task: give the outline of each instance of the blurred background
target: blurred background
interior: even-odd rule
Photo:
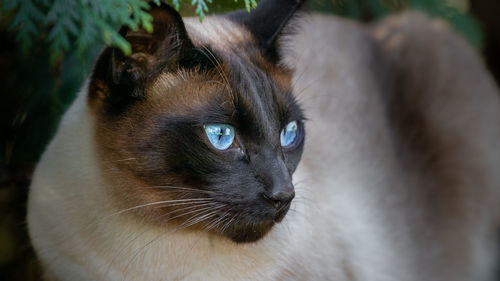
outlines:
[[[44,148],[54,133],[60,118],[91,69],[93,61],[104,44],[116,46],[129,53],[129,44],[115,32],[123,23],[133,28],[143,26],[147,29],[151,21],[147,13],[148,3],[141,0],[0,0],[0,242],[0,280],[40,280],[41,273],[28,239],[25,220],[27,195],[32,171]],[[321,12],[330,13],[360,21],[369,22],[406,9],[416,9],[447,21],[473,45],[484,57],[487,64],[498,82],[500,78],[500,1],[496,0],[316,0],[309,3],[312,9]],[[224,12],[239,9],[250,9],[257,3],[253,0],[170,0],[165,2],[172,4],[186,16],[197,16],[201,19],[207,14]]]

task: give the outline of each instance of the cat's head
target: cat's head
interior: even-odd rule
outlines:
[[[126,57],[116,48],[105,48],[96,63],[89,86],[88,104],[96,118],[96,145],[104,176],[109,183],[109,193],[114,204],[127,213],[149,224],[175,226],[167,229],[204,229],[213,234],[226,236],[237,242],[251,242],[261,238],[286,215],[295,193],[291,177],[302,155],[305,133],[303,124],[304,116],[292,93],[291,70],[280,63],[280,42],[289,18],[302,3],[292,0],[262,1],[257,9],[249,14],[245,11],[205,19],[201,25],[196,19],[184,21],[176,11],[167,5],[153,6],[150,12],[154,19],[152,34],[142,30],[121,29],[120,33],[132,44],[132,55]]]

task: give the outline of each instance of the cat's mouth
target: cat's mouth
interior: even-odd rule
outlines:
[[[250,222],[235,222],[229,227],[224,230],[224,235],[232,240],[237,243],[248,243],[257,241],[263,238],[267,234],[269,233],[272,228],[276,223],[280,223],[286,215],[290,207],[290,202],[274,213],[269,215],[269,217],[265,219],[256,219]]]
[[[292,202],[288,202],[288,203],[278,210],[277,211],[274,217],[274,222],[278,223],[282,221],[287,213],[290,207],[291,203]]]

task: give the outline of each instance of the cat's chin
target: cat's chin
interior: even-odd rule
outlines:
[[[275,223],[274,221],[262,221],[264,222],[238,225],[234,225],[225,231],[224,230],[224,235],[231,239],[234,243],[248,243],[255,242],[261,239],[271,230]]]
[[[288,203],[285,207],[278,211],[279,212],[274,211],[270,213],[264,218],[256,219],[258,218],[251,218],[243,222],[238,222],[229,227],[224,230],[223,235],[229,238],[233,241],[237,243],[248,243],[255,242],[263,238],[267,234],[268,234],[274,225],[281,222],[287,213],[290,206]]]

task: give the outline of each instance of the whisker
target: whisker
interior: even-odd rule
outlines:
[[[185,207],[186,208],[177,209],[161,215],[157,217],[153,220],[150,222],[155,222],[171,214],[193,208],[198,207],[204,207],[208,204],[206,203],[202,203],[197,202],[193,203],[188,203],[190,204],[194,204],[196,205]],[[149,231],[149,229],[146,229],[138,234],[133,238],[130,241],[128,238],[135,234],[133,232],[129,234],[127,238],[124,240],[127,240],[127,245],[131,244],[137,239]],[[126,248],[127,247],[122,247],[112,260],[108,263],[107,271],[105,277],[108,274],[111,267],[114,262]],[[174,218],[168,218],[164,223],[172,219]]]
[[[285,208],[285,207],[290,206],[291,202],[288,203],[283,205],[276,211],[279,212]]]
[[[179,190],[196,192],[210,194],[220,194],[219,192],[206,190],[196,189],[192,188],[175,186],[166,185],[163,185],[159,186],[155,186],[143,187],[141,188],[148,189],[175,189]]]
[[[208,232],[214,228],[218,226],[219,223],[223,221],[226,217],[227,216],[227,212],[222,215],[222,216],[217,219],[214,220],[204,229]]]
[[[219,74],[223,79],[226,84],[226,86],[229,91],[229,93],[233,99],[233,101],[235,97],[231,87],[229,81],[228,77],[226,76],[222,68],[222,66],[221,64],[216,57],[207,47],[203,46],[203,50],[207,52],[209,55],[209,56],[203,52],[202,52],[213,64],[215,61],[216,67],[216,68]]]
[[[210,207],[205,207],[201,209],[199,209],[185,213],[178,215],[175,216],[171,218],[169,218],[169,220],[177,218],[190,214],[198,212],[201,212],[207,210],[214,209],[213,207],[209,206]]]
[[[235,219],[237,216],[237,214],[236,214],[232,216],[231,219],[228,220],[225,224],[222,229],[222,231],[226,231],[227,229]]]
[[[124,270],[125,273],[128,272],[128,269],[132,263],[142,251],[147,250],[148,246],[151,245],[164,235],[163,234],[159,234],[154,238],[144,245],[139,249],[133,255],[127,264]],[[123,279],[126,280],[126,278]]]
[[[182,216],[194,213],[188,220],[179,226],[170,231],[162,233],[147,243],[139,249],[137,249],[128,263],[124,271],[126,272],[131,264],[137,257],[142,251],[147,250],[148,247],[164,235],[174,233],[180,230],[188,227],[193,225],[198,222],[200,222],[203,220],[193,219],[200,215],[204,216],[217,213],[217,210],[226,206],[222,205],[214,208],[211,207],[199,209],[178,215],[168,219],[167,221]],[[137,235],[131,240],[126,244],[130,244],[141,236],[147,232],[147,229]],[[122,249],[108,265],[108,272],[113,262],[117,259],[120,254],[126,248],[122,248]],[[156,218],[155,220],[166,216],[168,214],[164,214]],[[205,215],[204,212],[209,212]],[[206,219],[211,218],[207,217]]]
[[[116,160],[116,162],[129,161],[137,159],[135,157],[131,157],[131,158],[122,159],[118,160]]]
[[[154,209],[161,208],[176,206],[191,205],[194,207],[200,206],[198,205],[192,205],[194,204],[191,202],[183,202],[185,203],[180,203],[170,204],[162,205],[153,207]],[[211,200],[207,199],[206,201],[198,201],[195,203],[211,203],[216,204],[216,202],[214,202]]]
[[[207,198],[190,198],[188,199],[181,199],[169,200],[153,202],[139,205],[125,209],[119,211],[115,213],[105,216],[103,219],[120,214],[133,210],[144,207],[156,205],[161,204],[172,203],[181,202],[185,202],[200,201],[207,200]]]
[[[225,87],[227,87],[226,84],[223,83],[219,81],[215,80],[209,80],[207,81],[203,81],[203,83],[213,83],[221,85]]]
[[[193,225],[201,222],[208,219],[212,216],[216,214],[220,208],[224,207],[226,206],[219,206],[218,208],[213,210],[213,211],[198,218],[188,223],[188,221],[187,221],[179,226],[183,228],[181,228],[175,231],[189,227]]]

